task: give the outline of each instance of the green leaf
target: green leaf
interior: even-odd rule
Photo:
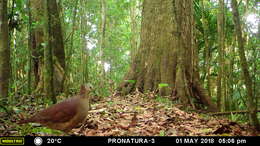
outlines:
[[[113,105],[115,103],[113,101],[109,101],[108,103],[109,105]]]
[[[143,108],[140,106],[136,106],[135,105],[134,110],[138,112],[142,111]]]
[[[136,83],[136,80],[125,80],[125,82],[132,83],[132,84]]]
[[[203,133],[208,133],[212,131],[212,129],[210,128],[203,128],[205,129],[201,129],[200,132]]]
[[[32,131],[32,133],[41,133],[54,134],[59,135],[60,134],[64,134],[62,132],[57,130],[51,129],[44,127],[36,127],[38,128],[34,128],[30,131]]]
[[[13,111],[16,113],[20,113],[22,111],[16,107],[13,107]]]
[[[165,131],[163,130],[161,130],[159,134],[159,136],[165,136]]]
[[[166,83],[160,83],[158,86],[160,88],[167,87],[170,86]]]
[[[41,43],[42,46],[46,47],[46,43]]]

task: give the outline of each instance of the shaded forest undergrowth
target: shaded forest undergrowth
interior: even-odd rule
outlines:
[[[260,135],[256,132],[248,125],[234,122],[222,117],[215,117],[200,113],[192,112],[186,112],[179,109],[180,105],[171,103],[167,98],[158,97],[152,93],[148,93],[144,94],[137,92],[135,94],[124,96],[120,96],[114,95],[100,100],[93,103],[89,112],[88,119],[84,127],[79,127],[72,130],[73,134],[77,135],[94,136],[189,136],[210,136],[214,135],[219,136],[245,136]],[[20,125],[16,124],[19,119],[29,116],[44,107],[42,106],[36,106],[36,103],[32,102],[32,105],[22,106],[20,105],[15,108],[17,113],[12,115],[11,117],[6,116],[4,112],[0,112],[0,131],[1,135],[32,135],[34,136],[39,135],[43,136],[56,135],[64,135],[64,133],[39,126],[38,124],[32,124]]]

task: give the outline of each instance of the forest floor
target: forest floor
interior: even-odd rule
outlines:
[[[173,104],[169,100],[155,95],[151,93],[143,94],[137,92],[137,93],[125,96],[118,96],[114,95],[103,99],[93,104],[89,113],[87,122],[83,128],[77,128],[72,131],[75,135],[96,136],[215,136],[252,136],[259,135],[259,133],[254,132],[250,126],[231,121],[226,118],[209,116],[208,115],[194,112],[186,112],[177,108],[179,105]],[[23,110],[22,112],[15,114],[11,118],[4,119],[4,114],[0,112],[0,119],[2,119],[0,123],[0,131],[1,135],[39,135],[43,136],[50,135],[61,135],[64,133],[54,132],[47,128],[43,128],[35,130],[35,125],[30,124],[26,124],[27,126],[15,124],[24,112]],[[29,110],[31,114],[40,109],[30,107],[31,105],[24,109]],[[19,109],[19,106],[15,108]]]

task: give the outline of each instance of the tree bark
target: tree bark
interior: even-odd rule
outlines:
[[[131,59],[133,59],[135,55],[136,51],[138,48],[138,31],[137,27],[138,28],[137,15],[137,8],[136,8],[138,3],[136,2],[138,1],[134,0],[132,1],[131,2],[130,11],[131,27],[131,43],[130,41],[131,47]]]
[[[56,64],[56,65],[54,68],[54,74],[53,74],[55,78],[54,81],[55,93],[61,93],[63,90],[65,63],[65,55],[63,39],[63,34],[62,32],[60,18],[56,0],[53,0],[49,1],[49,8],[50,6],[48,13],[50,13],[51,19],[50,21],[52,36],[51,35],[53,43],[52,45],[53,55],[55,58],[53,63]],[[57,68],[57,64],[59,66],[62,68]],[[62,69],[63,70],[58,70],[58,69]]]
[[[54,88],[53,76],[54,72],[53,57],[53,51],[55,40],[54,42],[55,34],[54,30],[55,24],[52,22],[56,19],[52,12],[52,2],[50,2],[54,0],[46,0],[46,31],[45,35],[47,42],[46,42],[47,44],[44,49],[44,91],[46,96],[51,99],[53,103],[56,103],[57,101],[54,92]]]
[[[242,32],[240,18],[238,10],[237,0],[232,0],[231,7],[232,5],[233,19],[233,20],[235,24],[235,30],[238,43],[239,53],[240,60],[243,73],[243,77],[245,82],[247,97],[248,101],[247,105],[248,107],[250,123],[257,129],[260,130],[260,127],[259,122],[257,118],[257,106],[256,99],[253,95],[252,80],[251,76],[248,70],[248,66],[246,56],[245,57],[244,41],[242,37]]]
[[[10,70],[10,51],[9,40],[8,25],[7,6],[8,0],[0,0],[0,98],[4,104],[7,103],[8,91],[9,86]]]
[[[44,5],[43,0],[37,0],[39,1],[31,0],[30,0],[32,23],[33,24],[34,24],[31,31],[32,31],[32,36],[30,46],[31,44],[32,52],[33,71],[34,75],[34,89],[38,88],[43,88],[43,86],[41,87],[40,83],[41,77],[41,72],[43,65],[43,59],[42,59],[44,55],[43,51],[44,37],[44,28],[43,24],[44,20]]]
[[[100,46],[99,57],[99,61],[101,62],[100,64],[101,68],[100,66],[101,72],[101,76],[104,76],[105,75],[104,64],[104,55],[103,55],[105,51],[104,52],[105,46],[105,42],[106,26],[106,14],[107,16],[106,11],[107,11],[106,4],[106,0],[101,0],[101,21],[100,34],[100,38],[99,42]],[[104,82],[102,78],[101,80],[101,86],[103,86],[103,82]]]
[[[40,92],[44,88],[43,85],[43,71],[42,73],[43,63],[44,51],[43,51],[45,39],[44,32],[44,22],[44,15],[45,11],[44,6],[44,0],[40,0],[36,1],[34,0],[30,0],[31,4],[32,22],[34,24],[32,28],[32,53],[33,67],[35,79],[34,86],[36,92]],[[54,60],[53,60],[55,65],[54,68],[54,90],[56,95],[62,91],[63,91],[64,72],[65,66],[65,58],[64,47],[63,38],[60,20],[59,13],[57,6],[56,0],[50,1],[51,3],[51,12],[55,17],[56,18],[52,20],[53,26],[53,31],[55,34],[53,38],[55,42],[52,49],[53,49]]]
[[[204,4],[204,0],[201,0],[202,12],[202,20],[203,32],[203,36],[205,44],[204,57],[205,60],[203,61],[205,62],[204,67],[204,74],[205,74],[203,78],[204,80],[206,77],[207,81],[207,88],[208,94],[211,98],[211,82],[210,73],[211,75],[210,68],[210,62],[211,60],[210,55],[210,51],[208,35],[209,33],[208,22],[206,18],[205,17],[204,10],[205,12],[204,6],[205,8]]]
[[[63,34],[62,30],[61,25],[60,17],[56,0],[52,0],[51,2],[50,0],[50,9],[49,14],[50,12],[52,16],[53,14],[53,18],[51,22],[53,26],[52,25],[53,37],[55,43],[53,45],[53,53],[55,57],[56,57],[58,62],[63,69],[64,71],[65,67],[65,53],[64,49]],[[61,90],[62,92],[62,89]]]
[[[69,93],[70,85],[71,85],[70,81],[70,77],[69,77],[71,69],[71,61],[72,63],[71,57],[74,52],[74,33],[76,29],[76,22],[77,12],[79,0],[76,0],[75,4],[72,10],[73,10],[72,26],[72,30],[70,40],[70,46],[68,50],[67,48],[66,56],[67,54],[66,61],[66,66],[64,78],[63,84],[64,82],[64,89],[65,95],[68,95]]]
[[[81,6],[81,35],[81,39],[83,43],[82,42],[81,58],[82,74],[82,84],[88,83],[89,81],[89,54],[88,43],[87,34],[89,29],[88,24],[87,14],[85,7],[86,9],[87,5],[85,2],[85,4]],[[85,0],[80,0],[83,1]]]
[[[99,34],[100,35],[99,42],[99,56],[98,60],[99,62],[97,68],[98,75],[100,78],[100,80],[99,85],[102,90],[105,86],[105,82],[106,76],[105,67],[104,69],[105,61],[104,54],[106,47],[106,23],[107,7],[106,0],[100,0],[101,7],[100,11],[101,17],[100,29]]]
[[[28,15],[29,19],[28,24],[28,64],[27,79],[28,77],[27,86],[27,92],[29,96],[31,94],[32,76],[32,43],[31,45],[32,41],[32,22],[31,7],[31,1],[29,0],[27,2]]]
[[[177,50],[180,54],[178,56],[178,60],[176,80],[176,86],[177,96],[180,97],[184,104],[189,104],[194,106],[194,102],[193,102],[192,98],[194,98],[201,102],[205,105],[208,106],[210,111],[215,111],[216,109],[215,105],[211,102],[209,97],[204,90],[200,85],[197,74],[197,70],[192,62],[193,59],[194,61],[194,55],[191,53],[194,52],[195,47],[193,41],[194,43],[193,28],[194,30],[193,23],[193,1],[189,0],[175,0],[175,18],[177,21],[177,33],[176,37],[178,41]]]
[[[223,99],[222,89],[223,83],[222,85],[223,79],[223,69],[224,63],[223,56],[225,39],[224,32],[224,0],[219,0],[218,17],[217,23],[218,23],[217,27],[218,31],[218,65],[218,69],[217,86],[217,106],[220,111],[222,109]]]
[[[174,84],[175,79],[176,55],[174,50],[176,42],[176,40],[173,35],[176,26],[173,19],[172,10],[172,0],[159,0],[153,1],[145,0],[143,3],[142,19],[141,30],[141,41],[140,46],[138,50],[136,50],[136,54],[133,58],[132,64],[130,69],[119,88],[122,93],[126,94],[135,90],[135,87],[141,91],[153,91],[157,90],[163,95],[171,95]],[[158,89],[158,87],[161,82],[169,86]]]
[[[151,91],[156,91],[163,95],[173,95],[173,90],[177,91],[177,95],[184,104],[195,105],[190,98],[195,98],[196,100],[214,110],[215,108],[204,90],[200,85],[198,78],[198,73],[195,66],[194,60],[196,60],[194,52],[195,52],[193,32],[193,1],[189,0],[155,0],[157,1],[144,0],[143,4],[141,34],[141,44],[134,57],[129,71],[126,75],[123,82],[121,84],[118,89],[123,94],[127,94],[137,89],[142,92]]]

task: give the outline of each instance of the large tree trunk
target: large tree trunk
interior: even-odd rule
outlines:
[[[257,116],[257,104],[256,99],[253,95],[252,80],[251,76],[248,70],[248,66],[246,56],[245,58],[244,41],[242,36],[242,32],[240,20],[238,9],[237,2],[236,0],[232,0],[232,4],[233,20],[235,24],[235,29],[238,43],[239,53],[240,60],[243,73],[243,77],[245,81],[247,97],[248,100],[247,107],[248,105],[250,123],[257,129],[260,130],[260,127],[259,122]]]
[[[134,90],[137,88],[141,91],[151,91],[158,90],[158,85],[161,83],[168,84],[168,87],[160,88],[160,93],[163,95],[170,95],[174,86],[175,77],[176,59],[176,54],[174,49],[176,45],[176,39],[173,34],[176,30],[176,26],[173,17],[173,11],[172,0],[153,0],[155,1],[144,0],[143,5],[142,17],[141,36],[141,42],[139,48],[135,54],[130,70],[119,88],[124,94],[126,94]],[[129,80],[134,80],[133,82]]]
[[[9,40],[8,27],[7,8],[7,0],[0,0],[0,101],[1,99],[3,103],[5,103],[7,102],[8,92],[9,83],[10,71],[10,51]]]
[[[193,54],[195,52],[193,39],[193,15],[192,0],[186,0],[144,0],[143,4],[141,34],[141,43],[128,73],[121,84],[118,89],[121,93],[126,94],[132,92],[137,88],[138,90],[143,92],[148,91],[158,91],[162,95],[172,95],[174,89],[176,89],[177,95],[183,103],[193,105],[193,100],[188,98],[194,98],[205,105],[209,106],[213,111],[215,107],[211,102],[208,96],[199,84],[198,73],[196,70],[194,61],[197,56]],[[178,58],[176,57],[178,52]]]

